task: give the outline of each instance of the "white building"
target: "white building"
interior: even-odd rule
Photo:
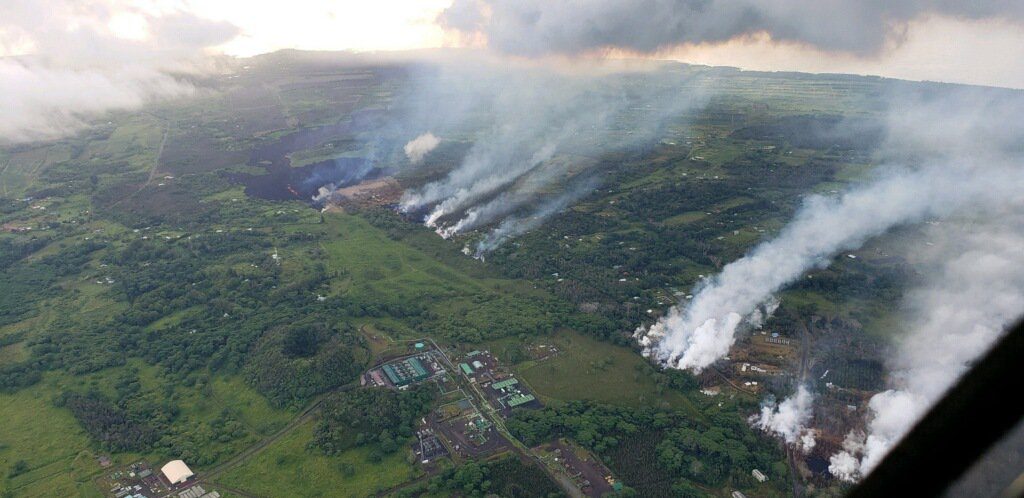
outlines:
[[[161,469],[161,471],[169,483],[174,484],[182,483],[194,475],[194,474],[182,460],[173,460],[164,465]]]
[[[753,469],[752,474],[753,477],[760,482],[764,482],[768,480],[768,477],[758,469]]]

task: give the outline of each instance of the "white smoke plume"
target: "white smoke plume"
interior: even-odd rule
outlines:
[[[446,239],[463,232],[491,222],[520,207],[532,199],[532,195],[523,194],[512,191],[505,191],[489,202],[475,206],[466,211],[465,215],[455,223],[447,226],[438,228],[437,233]]]
[[[440,144],[440,139],[430,132],[427,132],[406,143],[403,149],[406,156],[412,164],[418,164],[424,159],[426,155],[436,148]]]
[[[546,218],[565,209],[574,202],[591,192],[599,184],[595,178],[584,182],[567,190],[558,196],[542,203],[529,217],[512,216],[505,219],[481,241],[476,245],[474,257],[479,259],[511,239],[541,225]]]
[[[803,452],[809,452],[815,446],[815,435],[807,426],[812,417],[813,395],[804,385],[800,385],[794,395],[777,404],[771,399],[763,404],[760,414],[753,416],[751,420],[756,427],[780,437],[788,444],[798,446]]]
[[[457,166],[443,178],[406,192],[400,204],[404,212],[427,211],[423,221],[446,237],[502,219],[545,192],[549,192],[594,163],[602,155],[651,142],[669,121],[683,119],[686,112],[702,104],[704,97],[691,73],[682,66],[659,63],[639,63],[604,62],[594,67],[557,67],[548,61],[510,62],[506,59],[493,60],[485,57],[472,63],[447,61],[439,64],[438,73],[416,79],[421,102],[459,102],[451,113],[441,107],[417,114],[424,127],[446,135],[467,136],[473,144]]]
[[[935,245],[926,247],[926,259],[938,263],[938,269],[926,285],[910,294],[906,304],[911,320],[908,334],[900,341],[898,355],[892,362],[891,389],[872,396],[868,406],[870,414],[866,434],[855,430],[849,434],[843,451],[831,456],[829,471],[841,479],[853,481],[870,472],[934,402],[966,371],[972,361],[981,355],[1024,310],[1024,210],[1011,209],[998,214],[1003,223],[993,224],[991,219],[982,226],[961,227],[957,225],[932,227],[927,237]]]
[[[889,149],[912,166],[887,165],[876,180],[837,197],[810,196],[793,219],[776,238],[754,248],[748,255],[726,266],[721,273],[700,286],[692,301],[680,303],[649,328],[638,328],[635,334],[647,355],[670,367],[700,371],[727,354],[736,339],[737,328],[748,314],[811,268],[825,266],[838,251],[856,249],[867,240],[900,225],[936,218],[941,219],[957,215],[990,213],[1009,204],[1020,203],[1024,194],[1017,186],[1024,184],[1024,173],[1017,139],[1024,133],[1012,113],[1024,109],[1024,98],[1002,94],[997,98],[984,91],[947,92],[942,96],[908,105],[910,97],[904,96],[890,126]]]
[[[4,109],[0,122],[0,138],[15,142],[58,137],[79,130],[89,120],[106,111],[135,108],[155,99],[176,97],[191,94],[195,87],[183,76],[207,69],[212,64],[205,51],[232,38],[238,31],[229,24],[206,20],[175,10],[146,9],[115,0],[43,0],[35,2],[6,2],[0,9],[0,54],[17,55],[0,59],[0,108]],[[136,32],[117,31],[111,27],[126,23],[137,27]]]
[[[328,183],[317,188],[317,193],[312,196],[311,199],[313,202],[318,204],[327,202],[333,197],[337,188],[336,184],[332,183]]]

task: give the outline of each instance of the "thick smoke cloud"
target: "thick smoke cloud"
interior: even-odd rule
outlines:
[[[830,458],[830,473],[845,480],[855,480],[875,467],[895,443],[910,430],[914,423],[1001,334],[1024,311],[1024,221],[1024,211],[1010,207],[998,216],[1003,223],[963,226],[954,223],[931,227],[927,238],[933,245],[914,251],[936,267],[926,285],[911,293],[906,302],[910,331],[900,342],[896,358],[892,361],[890,379],[893,388],[872,396],[868,407],[870,414],[865,433],[855,430],[847,436],[843,451]]]
[[[461,136],[472,143],[456,168],[440,179],[405,193],[400,206],[405,212],[425,212],[424,223],[446,238],[502,219],[508,222],[479,247],[490,251],[513,234],[525,231],[508,224],[536,220],[538,214],[550,215],[556,211],[537,208],[532,215],[522,216],[515,213],[540,197],[549,198],[592,168],[604,154],[643,146],[658,138],[664,127],[704,101],[704,93],[694,84],[693,74],[681,65],[645,64],[641,66],[602,64],[595,68],[556,68],[544,63],[513,63],[506,60],[483,59],[468,63],[442,63],[437,73],[417,80],[416,102],[459,101],[452,112],[435,108],[433,113],[421,112],[423,127],[443,137]],[[583,195],[576,190],[561,198],[570,199]]]
[[[155,98],[188,95],[195,89],[179,75],[205,69],[209,63],[203,54],[206,48],[220,44],[235,36],[236,29],[228,24],[208,21],[177,11],[153,12],[134,7],[125,2],[96,0],[92,1],[46,0],[39,2],[7,2],[0,9],[0,50],[25,55],[0,59],[0,105],[4,110],[0,123],[0,139],[19,141],[51,138],[75,131],[90,117],[108,110],[133,108]],[[123,19],[137,26],[139,33],[115,32],[110,26]]]
[[[813,395],[804,385],[800,385],[796,393],[777,405],[772,399],[764,403],[760,413],[752,417],[752,421],[756,427],[780,437],[788,444],[796,445],[805,452],[809,452],[816,444],[814,433],[808,428],[808,424],[812,417]]]
[[[748,255],[726,266],[720,274],[701,284],[691,302],[680,303],[649,328],[639,328],[635,334],[647,355],[670,367],[701,371],[728,353],[742,320],[773,295],[812,268],[825,266],[839,251],[856,249],[867,240],[902,224],[959,216],[993,217],[995,212],[1024,202],[1021,141],[1024,131],[1017,116],[1024,108],[1024,98],[1017,94],[977,91],[949,92],[924,101],[904,95],[893,100],[898,103],[890,123],[888,153],[898,163],[881,166],[882,173],[873,181],[837,197],[812,196],[777,237],[754,248]]]
[[[972,20],[993,18],[1015,22],[1024,21],[1024,3],[1005,0],[984,0],[968,2],[914,0],[872,1],[812,0],[583,0],[568,2],[553,2],[545,0],[457,0],[441,16],[441,24],[449,29],[486,39],[490,47],[510,53],[532,56],[550,54],[577,54],[610,49],[650,52],[686,44],[717,43],[765,32],[775,41],[809,45],[823,50],[847,52],[863,55],[874,54],[901,40],[907,22],[930,15],[942,15]]]

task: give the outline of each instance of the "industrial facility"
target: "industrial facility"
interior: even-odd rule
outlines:
[[[416,357],[411,357],[399,361],[390,363],[383,365],[381,369],[391,384],[397,387],[404,386],[427,378],[429,374],[421,361]]]

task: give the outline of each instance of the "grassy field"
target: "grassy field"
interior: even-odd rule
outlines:
[[[232,469],[219,479],[224,485],[262,496],[302,496],[309,497],[332,496],[363,497],[402,483],[416,477],[416,471],[406,460],[406,451],[399,451],[376,463],[368,462],[368,450],[362,449],[351,450],[337,456],[325,456],[306,448],[312,437],[313,422],[306,422],[240,466]]]
[[[99,473],[100,468],[93,457],[87,436],[67,410],[55,408],[51,400],[55,378],[51,375],[43,382],[51,388],[41,389],[42,385],[12,394],[0,394],[0,417],[3,421],[3,428],[0,432],[0,491],[7,490],[18,496],[101,496],[91,481],[92,477]],[[11,472],[16,462],[22,460],[27,464],[28,471],[12,477]]]
[[[421,297],[452,297],[489,291],[485,284],[445,265],[412,247],[392,240],[361,218],[347,214],[333,213],[326,218],[330,221],[325,225],[331,240],[323,246],[328,255],[331,268],[350,274],[351,292],[374,294],[384,292],[405,299]]]
[[[683,394],[673,391],[659,392],[653,380],[639,371],[645,364],[644,360],[631,350],[604,342],[570,331],[561,331],[551,340],[561,352],[553,358],[538,362],[527,362],[518,368],[518,373],[544,401],[592,400],[629,406],[648,406],[654,403],[687,411],[698,417],[696,409]]]

